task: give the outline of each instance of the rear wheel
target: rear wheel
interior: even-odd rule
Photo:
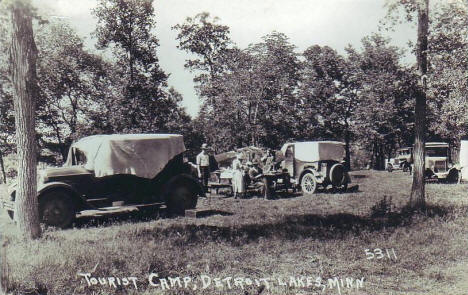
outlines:
[[[304,174],[301,180],[301,189],[303,194],[307,196],[315,193],[317,188],[317,182],[315,176],[310,172],[306,172],[308,173]]]
[[[72,197],[67,192],[60,190],[52,191],[44,193],[39,199],[39,213],[40,221],[48,226],[52,226],[60,228],[66,228],[70,226],[76,215],[75,208]]]
[[[193,209],[196,207],[199,193],[196,183],[192,180],[187,178],[180,177],[169,183],[166,195],[166,204],[168,209],[170,213],[179,215],[183,215],[187,209]]]

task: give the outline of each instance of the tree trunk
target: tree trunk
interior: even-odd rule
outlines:
[[[33,38],[32,23],[30,8],[26,4],[16,0],[11,6],[12,38],[10,52],[10,68],[11,80],[14,86],[14,100],[16,135],[17,140],[18,170],[18,181],[16,195],[16,219],[20,230],[24,238],[29,239],[39,238],[41,234],[41,229],[39,223],[37,193],[37,161],[35,135],[35,100],[37,93],[36,69],[37,49]]]
[[[420,81],[421,84],[417,92],[415,107],[415,139],[413,155],[414,153],[414,168],[412,188],[409,202],[409,206],[414,209],[421,209],[425,207],[425,158],[425,127],[426,105],[426,84],[427,62],[428,34],[428,12],[429,0],[422,0],[418,6],[418,33],[417,58],[418,68],[421,80]]]
[[[0,167],[2,175],[3,183],[6,183],[7,179],[6,177],[6,173],[4,164],[3,155],[2,151],[0,151]]]

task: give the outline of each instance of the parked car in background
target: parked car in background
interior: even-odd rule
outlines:
[[[281,150],[284,157],[282,168],[288,172],[291,178],[290,183],[301,189],[304,195],[310,195],[316,192],[318,187],[325,188],[330,185],[335,188],[345,190],[350,182],[350,177],[343,164],[343,160],[345,155],[345,144],[341,142],[331,141],[312,141],[308,142],[297,142],[284,144]]]
[[[390,172],[394,170],[402,170],[405,172],[409,171],[411,169],[412,159],[412,154],[413,148],[411,147],[406,147],[404,148],[400,148],[396,150],[396,154],[394,158],[391,158],[387,161],[386,166],[386,170]]]
[[[459,157],[459,167],[461,171],[460,181],[468,181],[468,140],[461,140],[460,144]]]
[[[444,142],[427,142],[425,145],[425,166],[426,168],[425,175],[427,179],[436,179],[440,181],[457,182],[460,172],[458,168],[450,162],[450,155],[449,144]]]
[[[124,135],[96,135],[83,138],[71,145],[66,162],[63,167],[46,169],[42,172],[38,185],[38,198],[40,221],[48,225],[64,228],[70,225],[80,211],[91,209],[103,211],[133,206],[137,207],[153,205],[157,206],[165,204],[170,211],[177,214],[182,213],[187,209],[195,208],[198,197],[204,195],[203,189],[197,179],[190,174],[190,167],[184,162],[183,157],[185,147],[182,135],[168,134],[128,134]],[[14,186],[6,200],[2,199],[0,204],[13,219],[15,208],[15,190]]]

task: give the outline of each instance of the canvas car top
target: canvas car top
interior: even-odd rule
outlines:
[[[286,151],[289,146],[294,145],[295,153],[295,159],[306,162],[312,162],[324,160],[333,160],[341,162],[345,156],[344,143],[336,141],[310,141],[308,142],[302,142],[288,143],[284,144],[281,150],[284,156]]]
[[[83,138],[73,144],[69,152],[65,166],[72,166],[71,156],[72,148],[75,148],[83,152],[86,158],[86,163],[84,167],[88,170],[94,171],[95,177],[101,177],[119,174],[131,174],[140,177],[152,179],[159,173],[172,158],[186,150],[182,135],[172,134],[117,134],[113,135],[96,135]]]

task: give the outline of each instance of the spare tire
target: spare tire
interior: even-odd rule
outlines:
[[[331,167],[329,176],[331,184],[335,187],[338,187],[344,184],[346,180],[345,171],[344,165],[337,163]]]

